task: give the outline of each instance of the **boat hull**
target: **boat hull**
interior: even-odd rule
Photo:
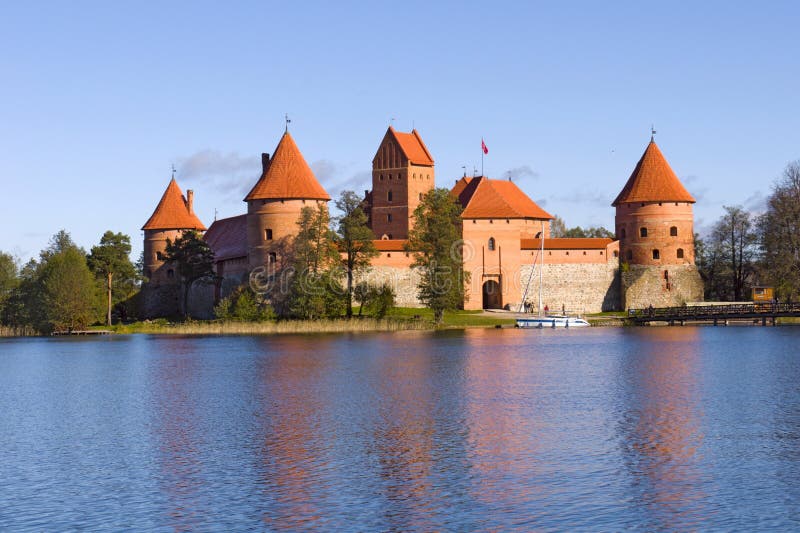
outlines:
[[[587,327],[591,325],[586,320],[575,317],[552,316],[546,317],[518,318],[516,321],[518,328],[534,328],[538,329],[545,328],[562,328]]]

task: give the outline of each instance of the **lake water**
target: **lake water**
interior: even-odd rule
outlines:
[[[276,530],[361,531],[449,531],[780,529],[800,529],[800,327],[672,327],[555,331],[485,330],[358,335],[223,337],[123,336],[93,339],[0,339],[0,530],[62,531],[78,529],[200,531]]]

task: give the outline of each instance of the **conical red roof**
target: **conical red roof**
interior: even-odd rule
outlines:
[[[142,230],[161,230],[184,229],[192,229],[204,231],[206,228],[195,214],[190,209],[188,202],[184,197],[173,176],[168,186],[154,212],[142,228]]]
[[[695,200],[684,187],[669,165],[655,142],[651,140],[644,153],[624,187],[612,204],[612,207],[622,203],[647,202],[687,202],[694,203]]]
[[[330,200],[330,196],[317,180],[291,136],[287,130],[282,137],[271,159],[259,180],[245,198],[245,201],[264,199],[307,199]]]

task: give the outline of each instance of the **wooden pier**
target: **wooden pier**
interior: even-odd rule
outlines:
[[[789,317],[800,317],[800,304],[794,303],[751,303],[747,304],[692,306],[661,308],[629,309],[627,319],[638,325],[645,325],[655,322],[665,322],[670,325],[683,325],[688,322],[699,323],[709,323],[715,325],[726,325],[733,321],[754,323],[764,326],[770,325],[775,326],[778,318]]]

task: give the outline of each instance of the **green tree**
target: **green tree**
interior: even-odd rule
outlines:
[[[766,212],[759,219],[758,228],[763,264],[762,272],[765,281],[773,285],[781,296],[796,299],[800,290],[800,161],[795,161],[786,166],[782,176],[773,187],[772,193],[768,199]]]
[[[55,252],[43,261],[39,272],[42,301],[48,330],[73,330],[83,328],[97,320],[98,298],[98,290],[94,277],[87,264],[85,255],[78,247],[66,247],[61,251]]]
[[[189,292],[193,284],[198,282],[205,283],[212,283],[216,278],[213,268],[214,260],[213,252],[201,235],[196,230],[190,230],[185,232],[174,241],[168,240],[165,252],[166,261],[175,263],[180,279],[182,288],[183,318],[189,318],[188,302]]]
[[[269,320],[274,318],[274,313],[271,307],[264,302],[250,287],[241,286],[236,289],[227,297],[222,299],[214,308],[215,315],[218,319],[227,320],[258,322]]]
[[[17,260],[9,254],[0,251],[0,321],[6,322],[7,305],[19,283]]]
[[[131,246],[129,236],[123,234],[106,231],[101,238],[99,245],[93,247],[88,257],[89,266],[96,276],[105,282],[106,294],[106,324],[111,326],[111,315],[113,304],[120,299],[119,294],[124,291],[125,296],[129,296],[137,277],[135,268],[130,260]],[[117,298],[112,298],[116,294]]]
[[[379,253],[373,244],[374,234],[367,224],[368,220],[361,206],[362,201],[354,191],[343,191],[336,202],[336,206],[343,214],[336,219],[337,232],[335,238],[339,251],[345,255],[343,260],[346,276],[346,314],[348,318],[352,317],[353,284],[354,277],[368,269],[372,258],[376,257]]]
[[[345,310],[345,292],[338,279],[341,274],[341,259],[335,241],[335,235],[329,228],[330,220],[327,207],[321,203],[314,207],[303,207],[298,223],[299,231],[293,242],[293,275],[289,290],[288,313],[297,318],[313,319],[324,317],[340,316]]]
[[[578,226],[571,228],[567,228],[563,219],[556,215],[550,223],[550,234],[552,238],[607,238],[616,239],[615,234],[607,229],[599,226],[592,226],[585,228]]]
[[[45,327],[44,309],[40,276],[41,266],[36,260],[32,259],[20,268],[17,286],[12,290],[6,303],[3,319],[6,323],[17,328],[29,327],[41,332]]]
[[[359,292],[359,299],[362,309],[364,309],[371,315],[376,318],[381,319],[395,306],[395,294],[393,289],[389,283],[385,283],[377,286],[371,285],[367,285],[366,290],[362,289]]]
[[[421,277],[418,287],[418,298],[428,307],[433,310],[435,323],[441,325],[445,310],[454,310],[463,305],[465,294],[465,284],[469,278],[463,267],[461,229],[461,206],[455,202],[447,189],[437,188],[425,194],[420,204],[414,211],[414,226],[409,233],[408,250],[414,252],[414,266],[419,268]]]

